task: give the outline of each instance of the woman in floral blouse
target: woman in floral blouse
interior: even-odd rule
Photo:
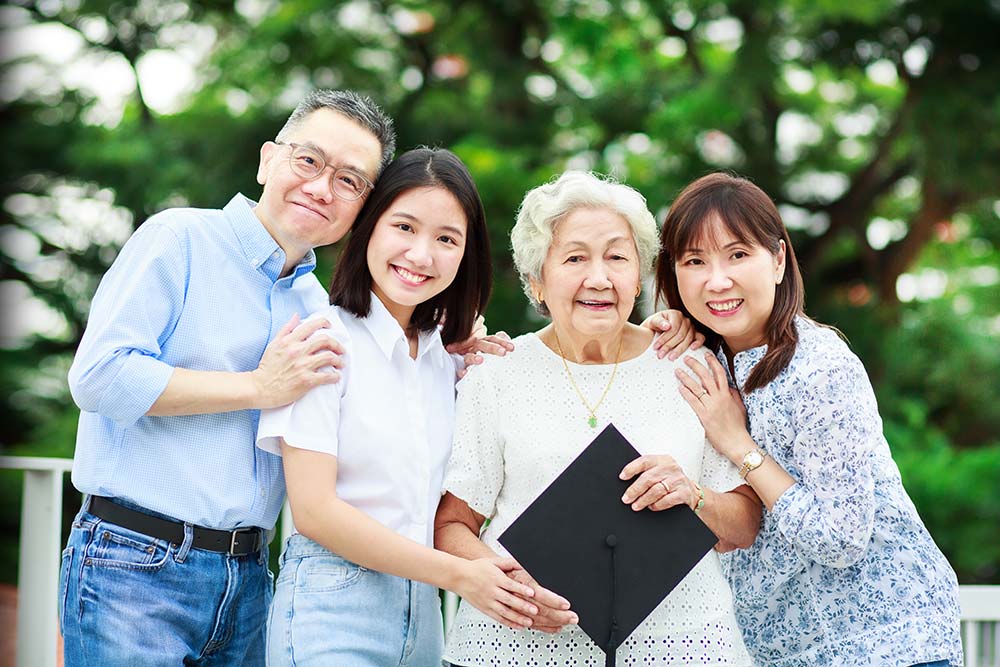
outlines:
[[[802,281],[786,229],[770,197],[747,180],[718,172],[696,180],[678,196],[663,226],[657,274],[657,293],[694,320],[718,355],[706,365],[688,358],[690,373],[678,370],[682,394],[702,421],[711,444],[735,464],[766,506],[760,533],[751,547],[725,553],[722,564],[734,593],[737,618],[756,665],[784,667],[962,665],[956,576],[925,528],[904,489],[884,436],[873,391],[863,366],[835,331],[806,317]]]

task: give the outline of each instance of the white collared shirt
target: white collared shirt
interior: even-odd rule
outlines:
[[[454,415],[456,367],[453,358],[446,352],[438,332],[420,333],[416,360],[409,357],[409,345],[402,329],[376,295],[372,294],[370,315],[362,319],[334,305],[311,316],[327,318],[331,326],[316,335],[330,335],[345,348],[343,375],[338,383],[316,387],[291,405],[262,411],[257,434],[257,447],[280,455],[280,438],[284,438],[289,445],[338,457],[336,488],[337,496],[405,537],[429,546],[433,544],[433,519],[440,498],[444,468],[451,450]]]

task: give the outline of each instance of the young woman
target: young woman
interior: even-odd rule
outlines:
[[[679,370],[680,391],[701,420],[711,445],[735,464],[766,507],[759,535],[750,547],[725,554],[722,562],[734,595],[737,618],[755,665],[780,667],[962,665],[956,576],[924,527],[904,489],[884,437],[873,391],[862,364],[835,331],[805,317],[802,281],[787,231],[771,199],[746,179],[716,173],[689,184],[673,204],[662,229],[657,274],[657,293],[694,320],[719,358],[707,357],[708,365],[687,358],[691,373]]]
[[[506,576],[517,562],[503,558],[462,559],[433,549],[433,521],[452,440],[456,366],[444,346],[468,338],[477,314],[484,310],[491,286],[488,238],[481,200],[465,165],[448,150],[417,149],[403,154],[386,169],[358,217],[332,280],[329,308],[317,314],[331,324],[317,335],[331,335],[345,347],[345,364],[340,382],[315,388],[294,404],[262,413],[257,446],[282,455],[288,495],[297,532],[286,543],[267,627],[268,665],[439,665],[443,641],[438,587],[453,590],[497,622],[520,628],[530,625],[532,589]]]

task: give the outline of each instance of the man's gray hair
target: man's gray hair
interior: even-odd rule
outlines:
[[[317,89],[308,94],[296,107],[277,135],[276,140],[280,141],[309,114],[321,109],[327,109],[340,114],[354,121],[372,133],[380,143],[382,150],[381,159],[378,169],[379,174],[391,161],[395,152],[396,136],[393,121],[370,97],[346,90]]]
[[[648,209],[645,198],[637,191],[606,176],[584,171],[567,171],[552,181],[528,191],[521,203],[511,235],[513,258],[526,296],[539,313],[545,316],[550,314],[544,303],[540,303],[531,289],[530,280],[541,281],[542,267],[552,242],[556,225],[570,213],[578,208],[607,209],[622,216],[629,224],[639,254],[640,279],[647,279],[651,273],[658,246],[658,237],[655,219]]]

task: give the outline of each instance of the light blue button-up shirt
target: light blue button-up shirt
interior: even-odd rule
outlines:
[[[953,571],[924,526],[904,488],[883,433],[875,396],[863,365],[834,331],[800,318],[795,321],[800,339],[790,365],[767,385],[744,396],[753,440],[797,480],[764,515],[760,532],[751,547],[722,555],[723,565],[733,590],[736,614],[755,665],[763,667],[897,667],[942,660],[959,667],[962,663],[957,579]],[[767,350],[765,346],[738,353],[734,359],[735,381],[741,387]]]
[[[285,495],[280,458],[254,447],[259,410],[167,417],[144,416],[164,390],[175,367],[196,370],[241,372],[255,370],[270,339],[296,313],[303,317],[327,304],[326,293],[312,273],[316,257],[311,251],[287,277],[280,278],[286,255],[252,212],[253,201],[237,194],[223,210],[171,209],[152,216],[132,235],[101,282],[92,304],[89,322],[69,374],[70,391],[81,410],[72,479],[75,486],[84,493],[115,497],[190,523],[220,529],[253,526],[273,528]]]

